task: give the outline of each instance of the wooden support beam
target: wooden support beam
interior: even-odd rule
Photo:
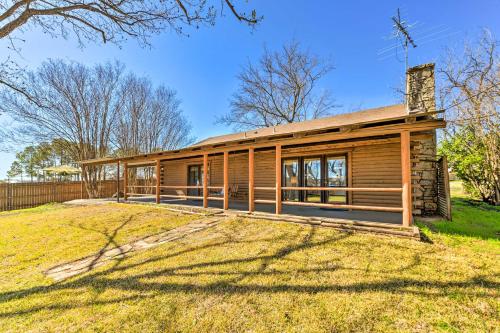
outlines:
[[[229,208],[229,173],[228,169],[229,159],[229,155],[228,151],[225,151],[223,157],[223,184],[224,188],[223,190],[224,196],[223,205],[223,209],[226,210]]]
[[[282,177],[282,173],[281,168],[282,170],[281,155],[281,145],[279,144],[277,145],[276,146],[275,166],[276,172],[275,178],[276,184],[276,196],[275,200],[276,204],[276,214],[281,214],[282,208],[281,181]]]
[[[402,131],[400,135],[401,137],[401,156],[402,178],[402,203],[403,213],[402,222],[403,226],[410,226],[412,222],[412,210],[411,187],[411,172],[410,149],[410,131]]]
[[[352,160],[352,153],[350,150],[347,154],[347,187],[353,187],[352,174],[353,169]],[[352,191],[349,191],[347,194],[348,198],[347,199],[347,203],[351,205],[352,205],[353,201],[352,197],[353,197]],[[350,211],[352,210],[351,208]]]
[[[208,208],[208,154],[204,154],[203,157],[203,206],[204,208]]]
[[[319,134],[296,138],[290,138],[278,139],[275,141],[266,140],[262,137],[262,142],[242,143],[234,142],[230,142],[222,146],[214,146],[201,147],[195,151],[175,150],[177,151],[167,151],[123,158],[131,162],[149,161],[158,158],[165,160],[199,156],[205,153],[214,154],[232,150],[244,150],[253,147],[254,149],[275,146],[276,144],[285,145],[294,145],[312,143],[368,137],[394,134],[398,134],[403,130],[414,132],[418,132],[425,131],[437,128],[443,128],[447,125],[445,121],[437,119],[427,120],[419,121],[413,124],[395,124],[366,128],[354,129],[346,133],[339,132]],[[110,164],[114,163],[117,159],[105,158],[107,159],[101,159],[81,161],[81,163],[89,165]]]
[[[248,205],[249,209],[247,210],[252,213],[255,209],[254,194],[255,189],[254,174],[254,148],[249,148],[249,152],[248,167],[249,173],[248,177],[249,181],[249,190],[248,201],[249,199]]]
[[[84,199],[84,177],[85,169],[85,165],[82,165],[82,170],[80,179],[81,181],[81,189],[80,187],[81,195],[81,199]]]
[[[117,192],[117,202],[120,202],[120,161],[118,161],[117,164],[117,180],[116,184]],[[125,191],[126,193],[126,190]]]
[[[124,201],[127,201],[128,197],[127,193],[128,191],[128,165],[126,161],[124,164]]]
[[[159,158],[157,161],[156,159],[156,165],[155,169],[156,173],[155,196],[156,194],[156,203],[159,204],[161,200],[160,196],[161,174],[161,166]]]

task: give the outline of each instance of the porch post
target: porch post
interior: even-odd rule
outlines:
[[[204,154],[203,157],[203,207],[206,208],[208,207],[208,154]]]
[[[80,192],[81,190],[81,199],[84,199],[84,176],[85,168],[85,164],[82,164],[81,168],[82,170],[80,179],[81,183],[80,186],[81,184]]]
[[[120,190],[120,161],[118,161],[117,164],[117,180],[116,184],[117,192],[117,202],[120,202],[119,192]]]
[[[412,222],[412,210],[411,187],[411,172],[410,149],[410,135],[409,131],[402,131],[400,137],[401,135],[401,156],[402,178],[402,202],[403,214],[402,222],[403,226],[410,226]]]
[[[281,214],[282,209],[281,192],[281,180],[282,176],[281,165],[281,145],[277,144],[276,147],[275,167],[276,171],[275,179],[276,183],[276,195],[275,199],[276,205],[276,214]]]
[[[156,161],[155,173],[156,171],[156,179],[155,190],[156,200],[156,204],[160,204],[160,189],[161,167],[160,161],[158,158]]]
[[[128,199],[127,193],[128,189],[128,165],[125,161],[124,166],[124,200],[127,201]]]
[[[223,161],[224,159],[223,166],[223,188],[224,196],[223,205],[223,209],[226,210],[228,209],[229,199],[229,187],[228,180],[229,182],[228,168],[229,158],[228,151],[224,151],[224,156]]]
[[[249,174],[249,190],[248,201],[249,199],[248,205],[249,209],[248,210],[249,212],[253,212],[255,208],[254,205],[254,148],[249,148],[249,158],[248,162],[249,162],[248,166]]]

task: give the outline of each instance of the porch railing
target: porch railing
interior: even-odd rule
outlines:
[[[131,192],[128,191],[129,188],[146,188],[165,189],[203,189],[203,186],[193,185],[178,185],[180,186],[172,185],[164,185],[160,186],[152,185],[148,186],[144,185],[127,185],[127,189],[125,195],[125,201],[128,197],[137,196],[152,196],[157,194],[155,193],[147,194],[143,193]],[[170,198],[189,199],[202,199],[205,197],[202,195],[198,196],[194,196],[185,194],[159,194],[160,197]],[[222,190],[224,186],[208,186],[207,189],[210,190]],[[218,200],[222,201],[225,198],[219,197],[207,196],[208,200]]]
[[[344,204],[325,203],[307,202],[303,202],[283,200],[281,204],[293,206],[308,206],[313,207],[336,208],[343,209],[366,210],[373,211],[396,212],[403,212],[403,207],[372,206]],[[342,191],[363,192],[378,192],[403,193],[403,188],[370,188],[332,187],[281,187],[281,191],[325,191],[338,192]],[[253,203],[264,204],[275,204],[277,200],[265,200],[255,199]],[[267,191],[276,191],[276,187],[254,187],[254,190]]]

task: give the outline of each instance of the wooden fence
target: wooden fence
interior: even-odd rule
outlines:
[[[41,182],[37,183],[4,183],[0,184],[0,211],[28,208],[52,202],[63,202],[82,198],[82,191],[81,182]],[[100,183],[100,198],[112,197],[116,192],[116,180],[108,180]],[[83,198],[88,198],[87,192],[83,189]]]
[[[438,173],[437,182],[438,206],[438,211],[440,215],[444,217],[448,220],[452,220],[451,207],[450,186],[449,181],[448,166],[446,156],[442,156],[438,161],[437,166],[437,175]]]

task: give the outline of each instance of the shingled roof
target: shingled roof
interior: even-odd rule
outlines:
[[[322,118],[264,128],[231,134],[211,137],[198,142],[191,146],[191,148],[209,145],[215,145],[244,140],[266,137],[278,136],[288,134],[314,131],[353,125],[372,123],[376,122],[400,119],[407,117],[408,115],[404,104],[398,104],[382,107],[369,109]]]

